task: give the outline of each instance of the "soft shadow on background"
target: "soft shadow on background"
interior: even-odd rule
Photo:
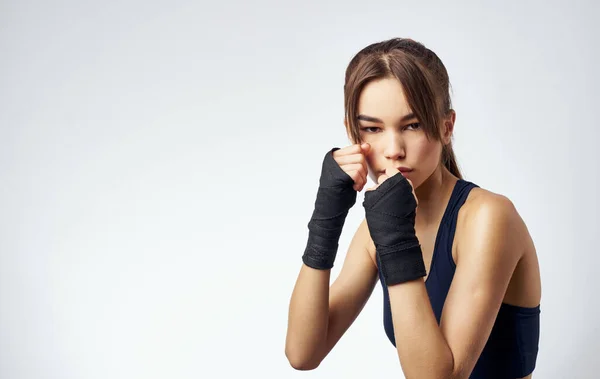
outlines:
[[[541,336],[536,378],[596,378],[600,365],[595,353],[600,349],[598,275],[600,136],[597,112],[600,99],[598,4],[592,1],[506,2],[485,5],[474,1],[389,1],[205,2],[130,1],[2,1],[0,17],[0,377],[45,379],[290,377],[343,378],[402,376],[399,361],[382,328],[382,290],[378,284],[362,314],[316,371],[295,372],[284,357],[288,301],[301,264],[323,156],[330,147],[349,145],[343,126],[343,75],[350,58],[367,44],[393,37],[411,37],[437,52],[449,71],[457,115],[454,142],[458,162],[467,179],[511,199],[527,224],[536,245],[542,271]],[[364,215],[358,205],[348,214],[332,279],[338,275],[350,239]]]

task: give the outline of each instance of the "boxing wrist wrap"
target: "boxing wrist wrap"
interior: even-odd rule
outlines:
[[[313,213],[308,225],[309,232],[308,239],[302,259],[305,264],[313,268],[322,270],[332,268],[337,254],[339,240],[345,220],[350,208],[355,204],[357,193],[353,188],[354,180],[345,172],[340,167],[333,157],[333,152],[341,148],[335,147],[328,151],[323,160],[321,174]]]
[[[377,261],[385,282],[388,286],[416,279],[427,275],[420,245],[414,227],[417,203],[412,193],[412,188],[409,182],[398,172],[387,179],[374,190],[366,191],[363,203],[365,209],[367,222],[371,237],[375,245]]]

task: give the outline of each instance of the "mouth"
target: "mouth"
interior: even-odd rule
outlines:
[[[400,172],[404,175],[405,174],[407,174],[413,171],[412,169],[404,167],[393,168]],[[380,174],[384,174],[386,171],[385,169],[380,171]]]

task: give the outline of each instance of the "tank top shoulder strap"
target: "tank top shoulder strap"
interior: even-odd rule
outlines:
[[[451,264],[453,269],[455,268],[454,262],[452,258],[452,249],[459,211],[464,204],[471,190],[479,187],[477,184],[463,179],[459,179],[456,184],[442,220],[440,227],[445,230],[442,246],[439,246],[444,253],[448,255],[448,260]]]
[[[446,215],[443,217],[454,218],[450,216],[456,216],[460,208],[466,200],[471,190],[479,186],[469,181],[460,178],[457,182],[450,200],[446,210]]]
[[[443,306],[455,273],[456,265],[452,256],[452,247],[456,227],[457,217],[460,208],[465,202],[471,189],[478,186],[473,183],[460,178],[455,184],[438,229],[429,274],[425,282],[432,307],[438,323],[440,323]]]

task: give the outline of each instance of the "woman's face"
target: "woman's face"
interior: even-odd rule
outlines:
[[[358,121],[362,142],[368,142],[371,147],[366,157],[369,169],[369,176],[373,182],[378,183],[377,178],[389,168],[405,167],[411,170],[407,173],[402,173],[410,180],[415,188],[419,187],[425,180],[431,176],[438,166],[442,150],[442,143],[433,139],[429,140],[420,125],[418,119],[413,116],[402,89],[401,83],[396,78],[385,78],[369,82],[363,89],[358,101]]]

